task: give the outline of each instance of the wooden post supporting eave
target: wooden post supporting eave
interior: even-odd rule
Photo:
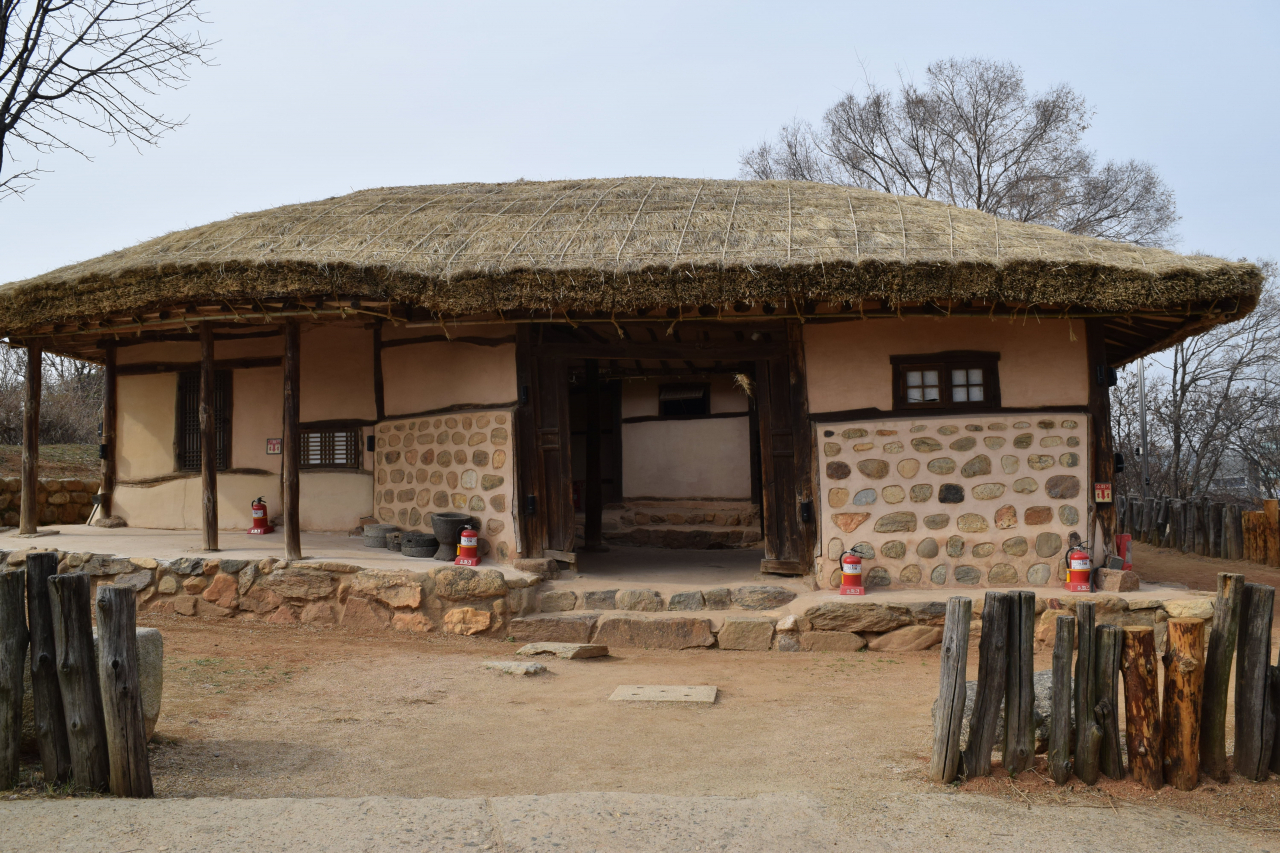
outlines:
[[[214,343],[211,323],[206,321],[200,323],[201,360],[200,365],[199,418],[201,458],[203,524],[203,541],[205,551],[215,551],[219,550],[218,533],[217,483],[217,429],[214,404],[215,378],[214,369]]]
[[[600,550],[602,543],[602,510],[600,404],[599,362],[595,359],[585,359],[586,394],[585,479],[583,500],[584,516],[584,543],[587,550]]]
[[[290,319],[285,321],[285,337],[282,450],[282,495],[286,560],[291,561],[301,559],[299,499],[300,420],[300,328],[297,320]]]
[[[23,438],[19,534],[33,534],[37,532],[38,513],[37,498],[38,481],[40,408],[42,377],[42,347],[30,343],[27,347],[27,359],[25,379],[25,397],[23,415]]]
[[[104,346],[104,378],[101,447],[102,482],[99,501],[99,517],[106,518],[113,514],[113,496],[116,478],[116,430],[118,382],[116,348],[114,342],[106,342]]]
[[[1112,434],[1109,389],[1105,384],[1108,368],[1104,319],[1085,320],[1088,369],[1088,408],[1091,418],[1091,440],[1089,469],[1094,483],[1114,483],[1114,444]],[[1102,549],[1110,554],[1116,523],[1115,503],[1094,504],[1095,522],[1101,533],[1101,543],[1095,542],[1094,559],[1101,557]],[[1091,528],[1086,535],[1091,538],[1095,533]],[[1087,499],[1092,503],[1094,497],[1090,493]]]
[[[380,422],[386,418],[385,405],[385,390],[383,368],[383,321],[380,319],[374,322],[373,333],[373,386],[375,402],[375,412],[376,420]]]

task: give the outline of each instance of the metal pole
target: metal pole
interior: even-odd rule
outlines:
[[[1150,474],[1148,458],[1147,421],[1147,412],[1145,388],[1145,359],[1139,359],[1138,366],[1138,384],[1139,388],[1141,461],[1142,491],[1144,498],[1150,495]]]

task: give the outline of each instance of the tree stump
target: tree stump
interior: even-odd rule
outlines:
[[[1163,659],[1165,675],[1162,714],[1164,746],[1163,751],[1166,782],[1181,790],[1190,791],[1198,785],[1200,761],[1203,752],[1200,740],[1203,729],[1201,715],[1205,669],[1204,621],[1200,619],[1175,618],[1167,621],[1167,650]]]
[[[1161,713],[1153,629],[1145,626],[1123,628],[1123,645],[1122,664],[1125,686],[1126,740],[1130,772],[1138,783],[1156,791],[1163,786],[1162,731]]]
[[[1207,652],[1204,657],[1203,702],[1200,719],[1201,723],[1199,771],[1203,774],[1222,783],[1230,781],[1225,744],[1225,722],[1232,661],[1236,646],[1244,584],[1244,575],[1231,573],[1218,573],[1218,596],[1215,602],[1213,625]]]
[[[25,574],[19,571],[0,571],[0,789],[11,789],[17,786],[19,779],[19,748],[22,735],[22,718],[24,687],[23,673],[29,637],[25,614]]]
[[[139,679],[136,625],[136,596],[133,590],[124,586],[102,585],[98,588],[95,608],[99,631],[98,678],[103,700],[103,712],[110,767],[109,782],[111,794],[127,797],[150,797],[154,795],[147,751],[145,728]]]
[[[30,634],[30,659],[35,725],[45,782],[62,785],[71,777],[71,761],[61,691],[58,679],[53,619],[48,580],[57,573],[58,555],[50,552],[29,553],[26,561],[27,593],[27,615]]]
[[[73,783],[79,788],[95,791],[106,790],[109,780],[108,752],[99,684],[96,669],[91,624],[90,579],[87,573],[76,572],[52,576],[48,581],[51,595],[59,682],[63,703],[71,761]]]
[[[1071,713],[1073,698],[1071,686],[1071,669],[1073,649],[1075,642],[1075,616],[1058,616],[1056,620],[1052,670],[1052,691],[1048,758],[1050,774],[1058,785],[1066,784],[1071,772]]]
[[[934,727],[933,751],[928,775],[935,782],[950,783],[959,773],[960,755],[960,737],[966,694],[966,674],[970,625],[972,617],[972,599],[954,595],[948,601],[942,641],[940,685]]]
[[[1011,603],[1010,595],[999,592],[986,592],[982,615],[982,630],[979,647],[979,667],[975,699],[970,721],[969,736],[963,755],[963,768],[967,779],[991,774],[991,755],[994,747],[1000,709],[1004,699],[1008,662],[1008,644]]]
[[[1272,621],[1275,592],[1273,587],[1246,582],[1242,598],[1236,657],[1236,666],[1234,716],[1235,772],[1252,781],[1265,781],[1269,774],[1271,731],[1265,724],[1268,699],[1268,674]]]
[[[1015,591],[1010,594],[1011,606],[1009,627],[1008,664],[1005,691],[1005,737],[1002,760],[1005,771],[1012,777],[1032,767],[1035,758],[1034,681],[1035,592]]]
[[[1095,715],[1102,730],[1103,737],[1099,760],[1099,770],[1111,779],[1122,779],[1125,774],[1121,753],[1117,714],[1118,702],[1118,679],[1121,651],[1120,629],[1112,625],[1098,625],[1095,630],[1095,658],[1096,662],[1095,679]]]

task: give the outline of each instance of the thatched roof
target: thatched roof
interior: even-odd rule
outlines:
[[[807,182],[759,182],[635,177],[623,179],[404,187],[367,190],[336,198],[252,213],[152,239],[133,247],[0,287],[0,332],[195,301],[335,295],[381,297],[449,316],[530,310],[630,312],[640,308],[744,302],[879,304],[888,307],[962,301],[1115,314],[1133,311],[1211,311],[1222,320],[1252,308],[1262,280],[1254,265],[1097,240],[916,198]]]

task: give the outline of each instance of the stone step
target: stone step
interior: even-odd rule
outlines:
[[[602,532],[602,538],[608,543],[641,547],[653,547],[696,550],[742,548],[758,548],[762,538],[758,527],[719,527],[708,525],[667,525],[659,527],[623,527],[619,529],[607,529]]]
[[[625,527],[658,525],[735,527],[744,526],[759,526],[759,510],[751,506],[741,509],[711,508],[681,508],[637,508],[619,511],[605,512],[604,519],[615,520],[621,526]]]
[[[614,589],[577,591],[552,585],[539,593],[538,608],[543,614],[553,613],[570,615],[586,611],[623,611],[642,612],[658,615],[692,611],[727,611],[731,609],[757,611],[772,610],[785,606],[797,597],[796,591],[771,584],[745,584],[733,588],[720,587],[704,590],[685,590],[666,594],[655,589]]]

